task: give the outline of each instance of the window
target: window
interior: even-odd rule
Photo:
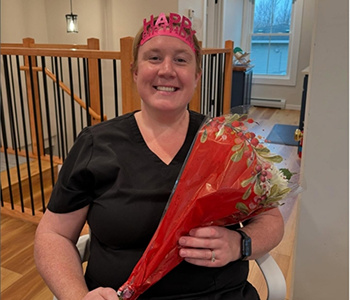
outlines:
[[[243,34],[242,45],[246,51],[250,52],[250,58],[254,67],[253,83],[262,84],[285,85],[295,85],[297,68],[301,25],[303,0],[247,0],[244,7],[245,23],[243,27]]]

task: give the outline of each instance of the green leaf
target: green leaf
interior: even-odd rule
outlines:
[[[231,156],[231,160],[235,162],[239,162],[242,158],[243,154],[243,149],[240,149]]]
[[[282,168],[278,170],[281,171],[288,181],[289,181],[294,174],[298,174],[297,173],[293,173],[288,170],[290,169]]]
[[[253,176],[249,178],[245,180],[244,179],[241,183],[241,186],[244,187],[248,186],[249,184],[255,180],[255,176]]]
[[[201,144],[202,143],[205,143],[207,139],[208,135],[206,129],[204,129],[204,131],[200,139]]]
[[[225,126],[222,126],[219,131],[215,134],[216,137],[220,137],[225,131]]]
[[[274,184],[271,189],[270,192],[270,196],[268,197],[275,197],[273,196],[277,195],[278,191],[278,185],[276,184]]]
[[[271,162],[277,163],[281,163],[283,161],[283,157],[279,155],[266,155],[262,153],[260,155],[267,160]]]
[[[289,193],[291,190],[290,188],[286,188],[282,190],[277,193],[277,196],[281,196]]]
[[[230,123],[232,123],[234,121],[238,120],[240,117],[240,115],[236,114],[234,114],[230,116],[227,121]]]
[[[277,202],[283,199],[283,197],[270,197],[266,199],[265,204],[268,204]]]
[[[249,214],[249,210],[247,206],[243,203],[242,202],[238,202],[235,207],[241,212],[247,215]]]
[[[264,191],[263,190],[260,185],[258,179],[255,183],[254,188],[254,193],[259,196],[262,196]]]
[[[255,150],[256,150],[258,154],[265,153],[270,153],[270,150],[268,148],[264,147],[265,148],[255,148]]]
[[[247,119],[248,115],[249,114],[244,114],[240,115],[240,116],[239,120],[243,120]]]
[[[251,187],[249,187],[242,197],[243,201],[244,200],[248,199],[251,194]]]
[[[230,149],[234,152],[235,152],[242,148],[243,144],[243,143],[235,145]]]

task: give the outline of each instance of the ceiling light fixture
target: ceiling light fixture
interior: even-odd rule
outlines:
[[[72,4],[72,0],[70,0],[70,3],[71,13],[66,15],[66,19],[67,33],[78,33],[78,15],[74,14],[73,15]]]

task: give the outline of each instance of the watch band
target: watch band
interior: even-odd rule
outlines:
[[[235,230],[242,236],[241,249],[241,253],[242,255],[241,260],[246,260],[251,254],[252,250],[251,243],[251,239],[244,231],[240,230]]]

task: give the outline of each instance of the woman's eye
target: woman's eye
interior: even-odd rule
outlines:
[[[185,63],[186,61],[186,60],[182,58],[179,58],[175,59],[176,62],[181,63]]]
[[[150,59],[148,60],[155,61],[159,60],[161,59],[157,56],[152,56],[148,58]]]

